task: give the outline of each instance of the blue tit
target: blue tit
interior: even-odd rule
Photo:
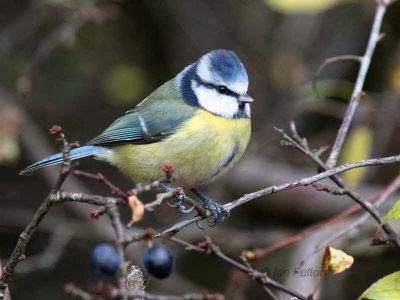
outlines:
[[[232,51],[219,49],[211,51],[203,56],[196,62],[188,66],[175,77],[158,88],[133,109],[127,112],[113,123],[102,133],[83,146],[70,151],[70,160],[76,160],[84,157],[93,156],[97,159],[109,162],[135,181],[145,183],[164,178],[163,166],[168,163],[174,167],[174,184],[185,187],[193,188],[205,185],[223,174],[237,162],[245,151],[251,135],[250,104],[253,100],[248,94],[248,76],[244,66],[236,54]],[[60,153],[39,161],[21,171],[20,174],[25,175],[44,167],[61,163],[63,158]]]

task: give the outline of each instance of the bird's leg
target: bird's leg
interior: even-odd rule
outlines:
[[[213,226],[218,223],[225,218],[229,217],[230,216],[230,212],[224,206],[213,201],[212,199],[193,188],[191,190],[198,198],[202,200],[204,204],[203,207],[212,211],[212,226]]]
[[[172,204],[168,203],[169,206],[177,208],[179,212],[184,213],[188,213],[192,212],[195,206],[193,206],[187,209],[184,205],[184,203],[186,196],[182,188],[174,188],[169,186],[162,183],[160,183],[159,186],[165,193],[172,193],[172,198],[174,199],[174,203]]]

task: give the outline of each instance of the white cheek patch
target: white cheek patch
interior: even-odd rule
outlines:
[[[232,118],[237,113],[238,109],[238,105],[237,101],[234,97],[227,95],[223,95],[219,93],[214,89],[210,89],[204,86],[198,85],[194,82],[192,82],[192,87],[198,99],[199,105],[204,109],[214,114],[227,118]],[[246,111],[248,108],[246,106]]]

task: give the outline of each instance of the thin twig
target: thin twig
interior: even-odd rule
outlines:
[[[314,91],[317,96],[317,98],[321,98],[320,97],[317,87],[317,79],[322,70],[328,65],[333,63],[336,62],[341,62],[349,60],[353,60],[361,63],[362,59],[362,57],[354,55],[341,55],[339,56],[331,57],[325,60],[318,68],[314,76],[312,84],[313,88]]]
[[[400,162],[400,155],[388,157],[364,160],[345,164],[318,174],[316,175],[300,179],[290,182],[278,185],[271,186],[267,188],[248,194],[246,194],[240,198],[224,205],[225,209],[231,210],[257,198],[301,186],[306,186],[318,181],[354,168],[378,165],[396,163]],[[165,236],[172,233],[176,233],[183,228],[204,218],[200,216],[198,216],[184,220],[175,224],[169,228],[155,235],[156,238]]]
[[[128,204],[124,199],[120,198],[112,197],[108,197],[97,195],[86,194],[80,193],[58,192],[51,195],[51,201],[55,203],[72,202],[79,202],[84,203],[101,206],[107,205],[116,204],[120,206],[127,206]]]
[[[120,271],[118,275],[118,290],[120,294],[124,294],[127,292],[126,285],[127,270],[128,264],[126,257],[125,250],[125,245],[121,243],[117,242],[116,245],[118,254],[121,262],[120,267]],[[121,221],[119,212],[118,208],[115,204],[109,206],[107,212],[110,219],[113,227],[116,233],[117,241],[124,239],[124,230]]]
[[[174,236],[170,239],[179,244],[184,246],[186,250],[192,250],[204,254],[211,254],[217,257],[230,264],[241,271],[247,274],[251,278],[258,281],[263,286],[267,285],[273,287],[286,293],[297,298],[302,300],[306,300],[308,298],[302,295],[297,292],[269,278],[266,274],[252,269],[243,264],[240,263],[227,256],[216,246],[211,243],[209,239],[199,244],[206,246],[204,247],[200,247],[189,243]]]
[[[381,38],[380,31],[382,23],[389,1],[385,0],[377,1],[377,6],[369,39],[365,53],[361,59],[360,67],[355,85],[348,108],[345,115],[342,123],[326,164],[330,168],[336,167],[335,166],[346,136],[354,115],[357,109],[362,93],[362,91],[367,73],[370,65],[373,54],[377,44]]]
[[[334,241],[341,237],[362,224],[367,220],[370,215],[367,211],[362,216],[358,218],[358,219],[347,226],[341,229],[334,234],[330,236],[316,247],[315,250],[302,260],[301,264],[302,264],[315,254],[324,249]],[[400,189],[400,175],[398,175],[380,194],[378,199],[376,200],[375,205],[377,207],[381,206],[385,201],[389,199],[391,195],[399,189]]]
[[[0,277],[0,299],[4,299],[4,292],[6,289],[14,274],[16,265],[25,257],[25,252],[28,244],[32,238],[38,226],[53,205],[52,197],[61,187],[71,170],[71,163],[69,159],[70,144],[66,140],[64,135],[61,130],[61,127],[57,126],[53,126],[50,130],[50,134],[56,135],[59,141],[63,158],[63,162],[58,179],[48,195],[42,203],[34,215],[31,221],[20,235],[16,245],[11,256],[3,270],[3,273]]]
[[[117,241],[124,246],[130,245],[128,244],[135,242],[142,240],[151,239],[152,239],[155,233],[154,229],[150,228],[147,228],[147,229],[140,231],[138,231],[128,236],[124,236]]]
[[[101,173],[99,173],[95,174],[90,172],[79,170],[75,170],[74,169],[73,174],[80,177],[84,177],[96,180],[101,182],[110,189],[113,195],[116,195],[128,201],[130,194],[129,192],[123,192],[120,188],[115,185],[109,180]]]
[[[321,230],[336,223],[353,214],[360,210],[362,206],[355,204],[333,217],[326,220],[321,223],[315,225],[301,232],[267,247],[253,250],[249,259],[253,260],[257,260],[266,255],[270,253],[293,244],[308,237]],[[373,203],[377,200],[381,193],[380,193],[369,198],[367,201]]]
[[[367,201],[363,199],[354,191],[348,186],[347,186],[339,176],[335,174],[329,177],[333,181],[343,190],[342,192],[350,197],[372,216],[378,223],[380,225],[383,223],[376,208],[372,203]],[[284,139],[311,158],[321,169],[326,171],[328,170],[328,166],[322,162],[318,155],[314,153],[309,149],[308,144],[305,138],[301,138],[297,132],[294,122],[291,122],[291,127],[292,133],[297,142],[289,136],[282,130],[274,128],[278,131],[286,138]],[[389,224],[386,223],[382,225],[383,229],[388,236],[391,241],[400,249],[400,239],[396,233]]]

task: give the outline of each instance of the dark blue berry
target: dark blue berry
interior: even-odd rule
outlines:
[[[121,262],[118,254],[116,250],[112,245],[108,244],[100,244],[94,248],[91,254],[90,263],[91,271],[94,276],[104,279],[108,279],[114,277],[119,266]]]
[[[142,257],[144,266],[148,273],[156,278],[163,279],[169,276],[172,272],[174,268],[174,258],[172,253],[170,249],[166,246],[161,244],[157,244],[151,248],[147,248],[144,252]]]

